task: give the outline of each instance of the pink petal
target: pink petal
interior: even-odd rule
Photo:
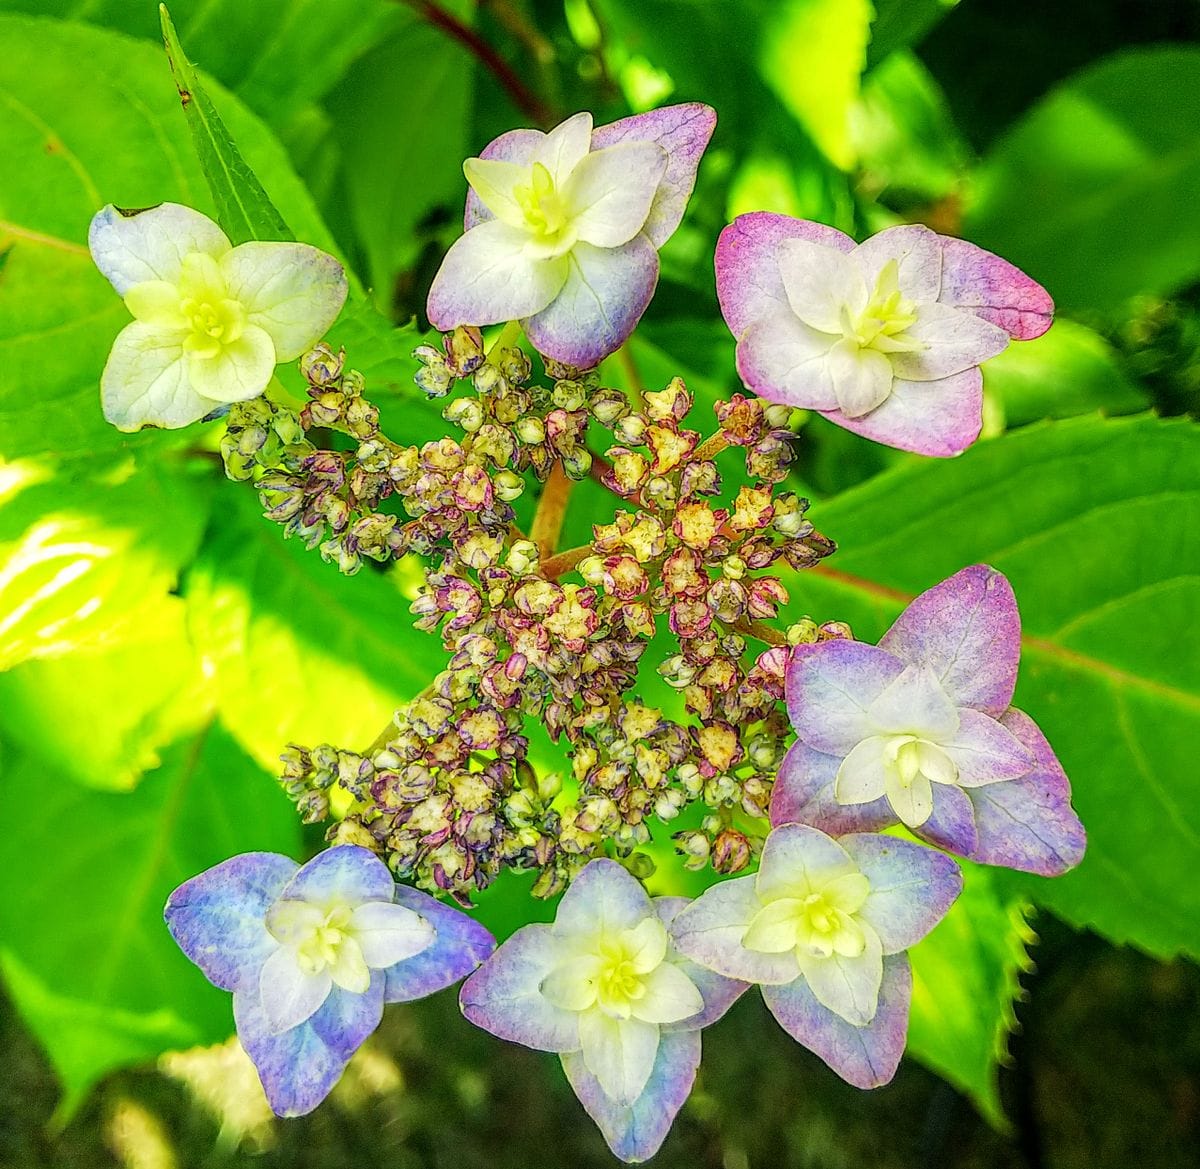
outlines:
[[[751,212],[737,217],[719,236],[715,257],[717,292],[723,315],[735,337],[740,337],[756,320],[790,308],[779,267],[779,243],[786,239],[800,238],[848,252],[854,249],[855,242],[842,232],[818,223],[769,212]]]
[[[770,822],[774,826],[790,823],[809,824],[835,837],[847,833],[871,832],[897,823],[885,796],[868,804],[845,806],[838,803],[834,795],[834,781],[842,759],[818,751],[798,740],[785,755],[773,788],[770,806]]]
[[[931,669],[955,704],[998,717],[1009,707],[1015,686],[1020,650],[1020,618],[1010,584],[1000,572],[984,564],[965,568],[916,597],[880,641],[880,646],[907,664]]]
[[[905,1047],[911,994],[911,970],[906,954],[896,954],[884,958],[878,1008],[873,1019],[863,1027],[853,1026],[819,1003],[802,977],[784,986],[763,986],[762,993],[767,1007],[787,1033],[823,1060],[846,1081],[859,1088],[873,1088],[888,1083],[894,1075]]]
[[[658,253],[646,235],[641,233],[620,248],[597,248],[579,241],[565,259],[569,262],[568,275],[559,292],[547,306],[522,322],[529,340],[540,353],[577,369],[590,369],[621,346],[633,331],[653,296],[659,273]]]
[[[725,977],[688,959],[672,955],[669,959],[683,971],[698,989],[704,1001],[704,1007],[701,1012],[677,1023],[663,1025],[663,1033],[679,1030],[699,1030],[719,1020],[749,987],[750,983]],[[690,903],[690,899],[682,897],[655,897],[652,902],[660,919],[669,930],[673,920]]]
[[[917,305],[915,323],[904,333],[906,337],[922,343],[927,347],[919,351],[892,353],[888,358],[897,378],[918,381],[940,381],[970,369],[1003,351],[1009,343],[1008,334],[1000,328],[969,312],[939,302]]]
[[[978,438],[982,425],[982,375],[977,367],[937,381],[911,381],[897,378],[893,381],[891,393],[881,405],[866,415],[852,419],[838,410],[822,411],[823,416],[854,433],[895,448],[936,457],[947,457],[959,454]]]
[[[965,309],[1002,328],[1016,340],[1030,340],[1043,334],[1052,323],[1054,304],[1046,290],[1008,261],[967,241],[943,237],[943,262],[941,302]]]
[[[1033,772],[1013,781],[989,785],[969,791],[978,827],[978,846],[967,855],[980,862],[1047,876],[1057,876],[1076,866],[1084,856],[1086,833],[1070,802],[1070,784],[1049,743],[1034,722],[1023,712],[1013,709],[1004,714],[999,722],[1035,755],[1036,763]]]
[[[825,753],[843,757],[859,742],[875,733],[875,727],[867,712],[870,705],[904,669],[904,663],[885,649],[858,642],[837,640],[795,647],[786,670],[785,691],[789,715],[798,736],[811,746]]]
[[[716,111],[702,103],[683,103],[632,116],[594,130],[591,139],[592,150],[598,150],[622,141],[648,141],[656,143],[668,153],[668,163],[643,230],[656,248],[661,247],[678,227],[695,184],[699,163],[716,125]]]

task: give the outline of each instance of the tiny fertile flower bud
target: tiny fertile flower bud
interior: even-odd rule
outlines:
[[[718,872],[727,874],[741,871],[749,864],[751,857],[751,849],[749,840],[745,835],[731,828],[727,828],[719,833],[713,843],[712,854],[712,866]]]
[[[630,408],[627,398],[620,390],[604,388],[593,393],[588,407],[592,415],[601,425],[610,426],[629,414]]]
[[[522,476],[509,469],[503,469],[497,473],[493,481],[495,494],[502,502],[511,502],[519,497],[525,491],[525,482]]]
[[[484,423],[484,414],[482,406],[478,398],[456,398],[443,411],[443,417],[452,425],[458,426],[468,433],[475,433]]]
[[[539,564],[540,556],[540,551],[535,542],[528,540],[516,540],[511,546],[505,562],[515,575],[522,576],[536,572]]]
[[[578,448],[564,454],[562,458],[562,466],[567,478],[577,482],[587,478],[592,465],[592,455],[586,449]]]
[[[570,412],[581,410],[587,402],[586,389],[582,383],[572,380],[562,380],[555,383],[552,392],[552,400],[557,407]]]
[[[691,395],[687,390],[682,378],[675,377],[663,391],[647,392],[644,396],[648,417],[654,421],[681,420],[685,417],[691,408]]]
[[[344,350],[335,354],[330,346],[322,341],[302,356],[300,363],[301,374],[313,386],[328,386],[334,384],[342,373],[345,357]],[[413,354],[420,357],[420,350],[430,348],[424,345]],[[429,352],[436,354],[436,349]]]
[[[534,416],[527,416],[518,420],[513,429],[518,439],[524,444],[532,445],[545,441],[545,427],[542,420]]]
[[[486,355],[483,347],[481,331],[473,326],[459,326],[444,337],[443,343],[446,351],[447,363],[455,376],[462,378],[470,375],[484,362]]]
[[[646,420],[639,414],[628,414],[619,418],[614,428],[614,437],[620,442],[626,445],[633,446],[640,445],[643,441],[646,429]]]
[[[706,867],[712,847],[708,838],[703,832],[693,830],[675,834],[676,850],[686,858],[684,867],[691,871],[697,871]]]
[[[605,585],[607,576],[604,560],[600,556],[592,555],[585,558],[576,566],[576,570],[588,584],[594,587],[599,587]]]

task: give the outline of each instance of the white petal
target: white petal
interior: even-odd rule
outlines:
[[[663,962],[644,979],[646,993],[642,998],[630,1002],[634,1017],[656,1025],[679,1022],[699,1013],[704,1007],[704,1000],[699,990],[689,977],[678,967],[668,962]]]
[[[165,281],[151,280],[132,285],[125,294],[125,305],[138,321],[168,329],[179,330],[188,328],[188,322],[181,310],[181,292],[177,285]]]
[[[522,227],[526,223],[524,213],[514,195],[514,187],[530,182],[530,167],[506,161],[477,158],[469,158],[463,164],[464,173],[474,193],[492,215],[511,226]]]
[[[626,142],[590,153],[575,168],[563,191],[569,215],[580,239],[597,247],[610,248],[625,244],[642,229],[667,166],[668,156],[660,146],[651,142]]]
[[[789,238],[779,244],[779,268],[790,306],[800,320],[821,332],[840,334],[845,313],[856,319],[867,303],[868,291],[860,270],[847,254],[837,249],[799,238]]]
[[[248,400],[261,394],[270,382],[276,366],[276,353],[270,338],[264,330],[249,324],[237,341],[223,346],[216,357],[203,357],[193,353],[189,356],[188,375],[192,387],[203,396],[216,402],[231,402]]]
[[[932,381],[955,375],[975,366],[1006,349],[1010,339],[1007,332],[970,312],[935,303],[918,305],[916,322],[905,331],[902,337],[923,343],[926,348],[913,352],[894,353],[890,358],[896,377],[916,381]]]
[[[909,666],[879,694],[868,709],[868,716],[881,732],[909,734],[936,741],[952,736],[959,728],[958,709],[944,691],[932,670],[925,667]]]
[[[291,947],[281,946],[264,962],[259,981],[259,989],[263,1009],[274,1034],[279,1034],[299,1025],[312,1016],[324,1002],[332,987],[333,981],[328,970],[312,975],[304,973],[296,961],[295,951]]]
[[[184,256],[197,251],[217,258],[231,249],[229,240],[214,222],[193,209],[172,203],[165,203],[147,210],[125,215],[110,204],[95,215],[89,229],[89,247],[96,265],[122,297],[134,284],[154,280],[176,284]]]
[[[630,933],[629,941],[633,951],[630,958],[635,973],[643,974],[653,970],[661,964],[667,952],[668,938],[666,929],[656,915],[640,922]]]
[[[862,272],[867,286],[873,289],[881,271],[889,261],[897,260],[899,289],[903,296],[919,303],[936,301],[941,287],[942,251],[940,238],[935,232],[921,225],[903,225],[881,231],[857,247],[850,255]]]
[[[216,408],[219,403],[198,393],[191,384],[181,331],[172,331],[135,321],[118,334],[101,377],[101,399],[105,418],[120,430],[130,432],[149,426],[175,429],[195,422]]]
[[[276,940],[286,945],[300,942],[311,936],[314,931],[325,922],[326,913],[321,907],[310,902],[281,898],[273,903],[268,910],[265,919],[266,928]]]
[[[893,367],[888,358],[876,350],[860,348],[854,340],[843,340],[833,346],[828,357],[830,372],[839,409],[849,417],[854,418],[867,414],[886,400],[891,391],[893,380]]]
[[[766,953],[781,954],[793,950],[797,944],[798,928],[804,904],[799,898],[784,897],[767,904],[756,914],[742,939],[742,945],[748,949]]]
[[[402,905],[383,902],[367,902],[357,907],[352,913],[349,928],[360,947],[364,959],[369,967],[382,969],[420,953],[431,945],[435,936],[434,927],[426,918]]]
[[[753,323],[737,344],[736,361],[739,374],[752,391],[770,400],[813,410],[833,410],[838,405],[829,364],[829,351],[838,338],[807,326],[791,312],[779,312]]]
[[[551,259],[532,259],[525,250],[530,234],[494,219],[472,228],[452,245],[435,277],[429,295],[427,309],[431,324],[444,332],[459,325],[483,325],[510,321],[539,312],[555,299],[567,279],[569,263],[565,255]]]
[[[588,1070],[596,1077],[605,1093],[611,1098],[625,1105],[633,1103],[644,1089],[653,1067],[659,1044],[659,1025],[634,1018],[622,1019],[611,1018],[597,1008],[580,1014],[579,1029],[582,1055]]]
[[[903,785],[894,769],[888,771],[885,778],[887,798],[899,819],[909,828],[917,828],[928,820],[933,810],[933,799],[932,786],[929,778],[922,773],[918,773],[908,785]]]
[[[835,778],[834,795],[839,804],[848,805],[868,803],[885,794],[887,770],[884,755],[889,737],[873,736],[862,741],[853,748],[840,765]]]
[[[335,961],[329,972],[331,978],[335,985],[353,994],[363,994],[369,989],[371,981],[371,972],[365,960],[360,946],[351,938],[343,941],[337,950]]]
[[[548,169],[557,187],[561,188],[574,169],[589,151],[593,124],[592,114],[582,111],[568,119],[552,130],[539,142],[533,162],[540,162]]]
[[[850,957],[835,953],[827,958],[817,957],[799,948],[796,952],[800,967],[814,995],[820,1003],[854,1026],[863,1026],[870,1022],[876,1013],[882,976],[882,949],[879,937],[871,927],[863,925],[864,945],[861,955]]]
[[[294,360],[320,340],[339,314],[347,296],[347,282],[344,268],[335,258],[306,244],[254,241],[235,247],[221,259],[221,269],[228,283],[231,297],[241,301],[247,312],[249,322],[266,331],[275,346],[276,363]]]
[[[595,1005],[597,995],[597,981],[603,966],[603,960],[595,954],[586,954],[560,963],[553,968],[540,984],[540,992],[553,1005],[568,1011],[583,1011]]]

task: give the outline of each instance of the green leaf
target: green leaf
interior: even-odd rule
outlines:
[[[367,747],[400,705],[418,694],[440,666],[442,654],[435,638],[412,629],[408,601],[391,577],[367,567],[351,580],[261,518],[253,492],[231,483],[218,501],[223,521],[212,530],[183,585],[192,634],[214,677],[217,708],[224,724],[259,763],[273,770],[283,747],[290,741],[311,745],[326,742],[351,749]]]
[[[1200,125],[1195,116],[1195,95],[1200,85],[1200,48],[1173,46],[1127,50],[1090,67],[1044,99],[1000,142],[978,173],[978,187],[964,225],[964,235],[1026,269],[1049,289],[1062,308],[1115,310],[1132,294],[1169,292],[1200,275],[1200,205],[1194,195],[1200,187]]]
[[[8,464],[13,486],[0,513],[0,671],[30,659],[53,658],[80,646],[109,647],[134,632],[148,603],[157,601],[176,585],[181,568],[197,551],[206,516],[206,495],[196,484],[171,469],[134,471],[136,465],[128,457],[106,473],[90,474],[74,465],[71,476],[53,477],[46,465],[34,463]]]
[[[918,43],[936,24],[958,4],[960,0],[873,0],[875,16],[867,58],[867,69],[873,69],[895,52]]]
[[[70,1114],[97,1078],[116,1066],[153,1057],[164,1049],[220,1041],[232,1031],[230,996],[212,987],[175,946],[162,923],[162,908],[170,891],[182,881],[232,855],[257,849],[295,854],[299,844],[298,822],[275,782],[254,767],[219,728],[173,746],[161,767],[130,794],[95,793],[65,783],[47,783],[44,767],[27,757],[7,758],[0,785],[6,805],[21,808],[21,830],[0,837],[0,963],[16,1005],[47,1050],[65,1089],[59,1115]]]
[[[1033,341],[1011,346],[984,366],[985,392],[999,405],[1005,422],[1010,428],[1046,418],[1062,418],[1101,410],[1107,414],[1126,414],[1144,410],[1150,405],[1145,389],[1126,375],[1113,348],[1101,337],[1086,327],[1060,317],[1047,333]]]
[[[167,53],[185,114],[194,147],[217,208],[217,219],[235,245],[251,240],[291,240],[295,238],[233,140],[184,53],[166,6],[159,6]]]
[[[870,0],[787,0],[768,9],[769,16],[761,32],[758,65],[764,80],[834,165],[848,171],[856,161],[851,134],[850,116],[866,61],[866,50],[873,12]]]
[[[791,578],[792,611],[850,621],[858,637],[875,642],[908,599],[970,563],[989,562],[1010,578],[1021,608],[1025,646],[1015,702],[1041,725],[1072,780],[1076,806],[1090,837],[1087,853],[1079,869],[1055,880],[997,872],[997,886],[1023,894],[1081,926],[1091,926],[1116,941],[1134,943],[1157,955],[1200,954],[1200,884],[1186,876],[1200,867],[1200,774],[1195,765],[1195,743],[1200,740],[1200,659],[1188,642],[1200,615],[1200,429],[1186,423],[1143,416],[1117,420],[1079,419],[1034,427],[977,445],[957,460],[911,462],[814,509],[812,520],[842,548],[828,566]]]
[[[187,732],[194,733],[210,717],[207,687],[184,624],[185,607],[180,598],[163,593],[132,609],[123,628],[103,646],[80,649],[63,657],[29,660],[0,676],[0,729],[8,739],[43,764],[49,773],[107,790],[129,790],[143,774],[161,764],[161,750]]]
[[[413,266],[423,242],[416,230],[436,208],[444,207],[459,219],[466,190],[461,161],[483,148],[468,132],[474,88],[472,56],[458,43],[411,11],[402,11],[397,30],[358,60],[352,73],[328,95],[325,104],[331,118],[330,143],[340,152],[341,168],[330,202],[347,208],[354,232],[366,255],[365,275],[382,310],[390,309],[397,270]]]
[[[997,1063],[1006,1057],[1008,1036],[1015,1026],[1013,1002],[1021,996],[1020,975],[1033,968],[1026,949],[1035,940],[1021,906],[999,894],[989,870],[966,863],[964,893],[933,932],[912,950],[913,996],[908,1039],[909,1052],[972,1098],[984,1116],[999,1129],[1008,1127],[998,1096]]]
[[[98,382],[110,345],[130,317],[118,297],[92,264],[86,245],[88,225],[95,212],[108,202],[127,207],[150,206],[168,199],[213,212],[199,167],[189,150],[174,146],[184,135],[183,117],[161,48],[89,27],[0,14],[0,154],[21,164],[10,166],[0,198],[0,252],[5,256],[0,283],[0,420],[7,460],[42,453],[115,452],[170,443],[160,434],[120,435],[105,423],[99,409]],[[333,243],[276,139],[235,100],[214,86],[209,87],[245,157],[300,237],[330,251]]]

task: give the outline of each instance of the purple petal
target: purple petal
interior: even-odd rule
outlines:
[[[664,1025],[661,1029],[664,1034],[672,1031],[689,1030],[697,1031],[716,1022],[749,987],[750,983],[725,977],[682,956],[672,956],[668,958],[683,971],[698,989],[704,1001],[704,1008],[699,1013],[677,1023]],[[669,928],[672,921],[691,901],[686,897],[658,897],[653,899],[655,909],[661,921]]]
[[[875,831],[898,821],[885,796],[868,804],[840,805],[835,798],[833,785],[842,759],[817,751],[799,740],[788,751],[783,760],[773,789],[770,806],[770,819],[773,826],[791,823],[809,824],[835,837],[850,833]]]
[[[974,708],[998,718],[1009,706],[1015,685],[1020,651],[1020,617],[1010,584],[1002,574],[985,564],[965,568],[916,597],[880,641],[880,646],[909,664],[930,667],[957,706]]]
[[[787,1033],[822,1059],[846,1081],[859,1088],[873,1088],[888,1083],[894,1075],[905,1047],[912,983],[910,966],[906,954],[885,956],[877,1011],[871,1022],[862,1027],[853,1026],[819,1003],[803,978],[782,986],[763,986],[762,991],[767,1007]]]
[[[785,688],[789,716],[798,736],[811,746],[825,753],[843,757],[860,741],[877,732],[867,713],[868,707],[904,669],[904,662],[884,649],[859,642],[836,640],[796,646],[786,669]]]
[[[1035,754],[1035,770],[1019,779],[970,790],[978,831],[978,846],[967,855],[977,861],[1046,876],[1058,876],[1080,863],[1086,846],[1085,830],[1070,804],[1070,784],[1050,745],[1034,722],[1025,713],[1012,709],[999,721]]]
[[[706,104],[693,102],[674,105],[625,118],[593,130],[590,147],[595,151],[622,141],[651,141],[662,147],[668,154],[667,170],[659,185],[649,216],[643,229],[656,248],[660,248],[678,227],[695,184],[698,166],[716,125],[717,113]]]
[[[278,945],[265,928],[265,913],[300,867],[293,860],[275,853],[253,852],[230,858],[183,883],[170,894],[163,914],[169,931],[186,956],[201,969],[210,982],[222,989],[257,988],[258,975],[264,961]]]
[[[334,894],[355,905],[368,901],[393,901],[396,885],[388,868],[374,853],[358,845],[337,845],[322,852],[302,867],[289,882],[280,895],[281,899],[322,902]]]
[[[943,237],[943,262],[941,302],[965,309],[1006,330],[1016,340],[1028,340],[1038,337],[1048,329],[1053,319],[1054,305],[1047,291],[1009,262],[967,241]]]
[[[961,856],[971,856],[978,843],[978,837],[972,801],[963,789],[952,785],[932,784],[933,808],[930,817],[914,831],[917,836],[931,844]]]
[[[655,912],[651,899],[640,882],[622,866],[607,858],[590,861],[573,880],[559,904],[554,928],[556,934],[577,932],[590,934],[598,930],[604,931],[630,929]]]
[[[977,439],[982,427],[982,374],[977,367],[937,381],[912,381],[898,378],[893,381],[891,393],[883,403],[866,415],[852,419],[838,410],[821,411],[824,417],[852,432],[895,448],[935,457],[950,457],[961,453]]]
[[[973,788],[1000,781],[1015,779],[1030,772],[1035,764],[1034,754],[999,722],[990,716],[969,708],[962,708],[960,712],[959,729],[949,741],[940,745],[958,769],[958,784],[965,788]]]
[[[722,882],[713,886],[677,914],[671,924],[672,939],[677,950],[700,965],[732,979],[753,983],[787,983],[796,977],[798,966],[793,954],[770,954],[749,950],[740,943],[753,917],[763,905],[756,893],[756,879],[754,875]]]
[[[495,940],[485,928],[466,914],[412,887],[397,885],[394,901],[419,914],[432,924],[436,932],[433,943],[425,950],[386,969],[385,1002],[410,1001],[424,997],[453,984],[474,971],[496,948]]]
[[[856,246],[852,238],[826,225],[769,212],[751,212],[737,217],[720,235],[715,254],[717,291],[722,313],[734,336],[740,338],[756,320],[782,311],[791,312],[779,267],[778,252],[782,240],[798,238],[850,253]]]
[[[701,1042],[699,1031],[663,1033],[652,1072],[642,1093],[631,1105],[621,1105],[606,1095],[578,1052],[565,1053],[560,1057],[568,1080],[585,1109],[599,1128],[614,1155],[626,1163],[645,1161],[656,1153],[665,1139],[675,1117],[690,1093],[701,1056]]]
[[[505,161],[528,166],[532,166],[537,150],[546,136],[543,132],[531,129],[515,129],[499,136],[485,147],[478,157],[483,159]],[[479,224],[494,219],[493,214],[482,202],[472,188],[468,186],[464,218],[464,231],[468,231]]]
[[[465,1017],[475,1025],[501,1038],[539,1050],[559,1052],[579,1049],[578,1014],[556,1006],[540,993],[540,985],[558,960],[558,945],[549,925],[536,924],[523,927],[502,944],[464,984],[460,993],[460,1004]]]
[[[242,990],[234,994],[234,1015],[240,1043],[256,1067],[271,1108],[278,1116],[299,1116],[311,1112],[325,1099],[340,1077],[350,1057],[378,1025],[382,1014],[384,978],[376,971],[366,994],[356,995],[335,986],[321,1008],[308,1021],[281,1034],[272,1035],[256,991]]]
[[[885,955],[901,952],[915,944],[939,922],[962,891],[963,880],[960,866],[950,857],[907,840],[874,834],[856,834],[840,837],[839,842],[851,856],[870,883],[870,894],[858,914],[879,934]]]
[[[622,345],[637,324],[653,296],[659,273],[658,251],[643,232],[618,248],[598,248],[578,241],[567,256],[569,268],[565,283],[547,306],[522,322],[527,336],[538,352],[566,365],[589,370]]]

